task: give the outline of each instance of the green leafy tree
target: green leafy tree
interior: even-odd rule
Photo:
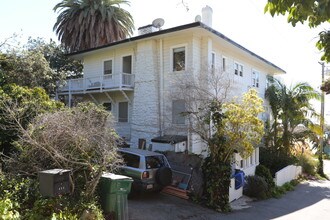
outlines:
[[[235,101],[222,104],[217,99],[208,105],[209,117],[204,118],[204,125],[211,124],[212,135],[205,139],[209,147],[209,156],[206,160],[203,168],[206,179],[205,184],[207,199],[208,197],[207,205],[217,210],[226,212],[230,210],[229,199],[229,193],[232,157],[235,152],[239,153],[244,158],[249,156],[253,151],[254,147],[260,143],[263,135],[263,122],[258,118],[258,114],[263,112],[262,103],[262,99],[258,97],[256,90],[249,90],[244,96],[242,101],[240,102]]]
[[[59,84],[63,83],[65,78],[76,78],[82,76],[82,63],[71,59],[66,56],[67,51],[60,45],[57,45],[52,39],[48,44],[41,38],[34,39],[30,38],[23,48],[17,49],[13,49],[5,53],[0,53],[0,86],[13,83],[22,86],[26,86],[31,88],[36,87],[43,87],[50,96],[54,96],[56,88]]]
[[[71,52],[93,48],[107,44],[116,41],[124,39],[128,36],[132,35],[134,27],[133,19],[130,13],[119,6],[122,4],[129,4],[129,1],[125,0],[63,0],[54,7],[54,11],[61,11],[53,28],[59,39]]]
[[[302,23],[307,22],[310,27],[313,28],[318,26],[323,23],[330,23],[330,2],[327,0],[303,0],[269,0],[265,7],[265,12],[269,12],[272,16],[281,14],[282,15],[288,15],[288,22],[295,26],[298,22]],[[316,45],[318,49],[324,52],[321,59],[327,62],[330,62],[330,30],[325,30],[319,33],[319,39]]]
[[[28,42],[24,47],[29,51],[42,53],[49,64],[49,67],[53,70],[55,74],[55,78],[59,80],[59,84],[63,78],[69,79],[74,78],[78,78],[82,77],[83,66],[81,61],[72,59],[66,55],[68,52],[63,45],[59,45],[54,41],[52,39],[48,42],[41,38],[37,38],[35,39],[29,38]]]
[[[15,148],[13,142],[17,140],[20,133],[20,128],[26,128],[33,118],[39,114],[63,107],[61,103],[51,100],[44,90],[38,87],[34,88],[30,88],[18,86],[14,84],[10,84],[0,87],[0,151],[6,154],[13,152]],[[13,108],[15,111],[15,115],[8,115],[12,112]]]
[[[305,131],[311,127],[309,126],[313,124],[308,117],[309,115],[314,116],[316,115],[315,111],[311,105],[310,100],[320,98],[320,94],[313,89],[308,83],[298,83],[290,87],[288,87],[277,79],[270,77],[269,80],[272,84],[266,89],[266,99],[268,100],[271,107],[274,120],[272,124],[271,134],[272,138],[271,139],[273,148],[287,155],[291,153],[292,148],[294,141],[302,141],[308,137],[310,133]],[[304,125],[305,129],[301,131],[297,131],[298,125]]]

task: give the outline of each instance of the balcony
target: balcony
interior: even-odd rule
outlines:
[[[122,74],[111,74],[92,77],[85,77],[83,78],[66,80],[63,86],[61,86],[57,89],[58,94],[67,94],[71,93],[72,94],[87,93],[107,91],[130,90],[134,89],[134,74],[120,73]]]

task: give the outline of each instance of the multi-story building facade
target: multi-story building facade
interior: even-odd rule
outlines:
[[[68,80],[66,84],[58,89],[58,95],[65,96],[69,105],[82,101],[92,101],[105,106],[112,114],[116,123],[116,130],[133,148],[144,143],[147,147],[151,144],[158,149],[162,147],[177,150],[186,150],[200,155],[207,147],[203,144],[191,141],[193,134],[189,134],[188,128],[189,124],[187,120],[180,112],[184,111],[185,105],[181,97],[174,97],[170,94],[179,84],[178,82],[181,76],[203,77],[205,67],[218,69],[229,77],[233,85],[230,89],[232,95],[240,96],[250,88],[254,87],[263,99],[267,83],[267,75],[283,74],[285,71],[225,36],[211,27],[211,22],[212,9],[208,9],[205,16],[203,13],[202,22],[196,22],[163,30],[157,28],[151,25],[146,26],[139,29],[140,35],[96,48],[70,54],[71,58],[83,60],[84,74],[83,78]],[[245,168],[258,164],[258,150],[253,155],[237,164],[238,167]],[[267,103],[265,103],[266,110],[268,111]]]

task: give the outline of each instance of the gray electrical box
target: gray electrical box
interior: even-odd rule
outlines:
[[[54,169],[50,170],[40,171],[38,176],[39,178],[39,184],[40,192],[43,197],[54,197],[60,195],[66,194],[70,192],[70,170],[60,169]]]

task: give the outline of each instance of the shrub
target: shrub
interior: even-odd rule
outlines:
[[[304,173],[311,175],[315,175],[316,173],[317,161],[313,159],[314,158],[310,155],[306,154],[302,154],[299,158],[298,165],[302,166],[302,169]]]
[[[271,193],[268,187],[268,185],[264,178],[256,175],[254,176],[247,176],[246,179],[246,184],[243,191],[244,195],[245,195],[259,199],[265,199],[270,197]]]
[[[269,189],[273,189],[275,187],[275,183],[271,174],[270,170],[265,166],[260,164],[256,168],[255,175],[259,176],[264,178],[267,183]]]
[[[35,200],[40,196],[39,194],[38,183],[35,179],[18,177],[20,176],[11,177],[7,175],[0,174],[0,198],[8,198],[15,207],[15,209],[19,211],[19,213],[24,214],[24,211],[27,210],[31,209]]]
[[[8,198],[1,198],[0,196],[0,219],[3,220],[16,220],[20,219],[20,217],[19,212],[14,209],[14,205],[12,201]]]
[[[298,160],[294,155],[289,155],[281,153],[277,151],[271,150],[271,148],[260,147],[260,164],[261,164],[267,167],[270,171],[273,177],[274,177],[276,172],[289,165],[295,164],[299,161]]]

